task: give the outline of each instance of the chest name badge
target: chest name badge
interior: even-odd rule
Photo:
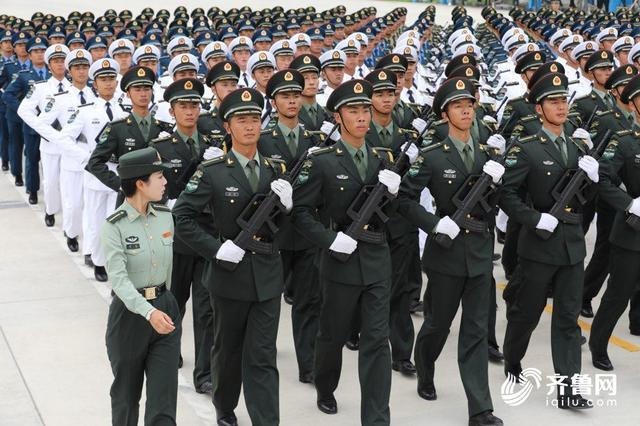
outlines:
[[[125,242],[130,243],[137,243],[139,241],[139,237],[135,236],[129,236],[125,238]]]
[[[133,138],[126,138],[125,141],[125,146],[135,146],[135,139]]]
[[[348,175],[339,174],[341,175],[336,175],[336,178],[340,180],[348,180]]]
[[[225,190],[225,196],[230,197],[239,197],[239,189],[236,187],[232,187],[234,186],[230,187],[226,187]]]

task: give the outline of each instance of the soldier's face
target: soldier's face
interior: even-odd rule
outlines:
[[[138,192],[146,199],[152,202],[160,201],[164,195],[166,183],[166,179],[164,176],[162,171],[158,171],[151,174],[146,182],[140,179],[136,181],[137,192]]]
[[[273,104],[277,111],[285,117],[291,119],[297,117],[301,108],[301,92],[285,92],[283,93],[278,93],[275,97]]]
[[[100,97],[108,100],[112,98],[115,92],[117,85],[117,80],[114,74],[113,76],[99,76],[94,80],[94,85]]]
[[[4,52],[8,52],[6,53],[13,52],[13,47],[11,41],[2,41],[0,44],[0,49]]]
[[[217,102],[222,102],[226,97],[230,93],[238,88],[237,83],[239,82],[236,80],[222,80],[217,82],[212,86],[212,90],[216,96]]]
[[[77,50],[75,49],[80,49],[84,48],[84,43],[82,42],[73,42],[75,43],[70,43],[69,46],[68,45],[70,51]]]
[[[254,44],[254,50],[257,51],[268,51],[271,45],[272,44],[268,41],[259,41]]]
[[[208,69],[210,69],[214,67],[217,64],[224,61],[226,57],[222,56],[217,56],[215,57],[211,57],[207,59],[207,65]]]
[[[470,130],[472,126],[475,112],[474,109],[474,102],[468,98],[451,102],[446,106],[446,110],[443,113],[443,118],[456,128],[465,131]]]
[[[372,105],[375,110],[382,114],[390,114],[392,111],[396,101],[395,90],[378,90],[373,93],[372,100]]]
[[[158,61],[154,59],[151,59],[147,60],[143,60],[139,61],[138,65],[146,67],[150,69],[157,75],[157,71]]]
[[[620,51],[615,55],[618,57],[621,66],[629,63],[628,54],[629,54],[629,50],[622,50],[624,51]]]
[[[280,70],[288,69],[290,65],[293,60],[293,55],[277,55],[276,57],[275,55],[277,69]]]
[[[566,97],[559,97],[557,98],[547,98],[542,101],[542,103],[535,106],[536,113],[542,117],[546,121],[553,125],[559,126],[564,124],[566,122],[568,111],[568,103]]]
[[[200,113],[200,102],[178,101],[173,103],[169,113],[174,117],[177,124],[181,127],[191,129],[195,127]]]
[[[302,45],[304,46],[301,46],[297,47],[295,54],[296,57],[304,54],[308,54],[312,51],[311,50],[310,46]]]
[[[40,67],[44,65],[44,59],[45,49],[32,49],[29,53],[29,57],[33,65],[37,67]]]
[[[196,78],[197,74],[196,70],[190,69],[186,69],[188,70],[180,70],[176,72],[175,72],[173,77],[175,81],[186,78]]]
[[[261,127],[261,119],[259,114],[252,114],[248,115],[236,115],[231,117],[228,121],[224,123],[225,130],[231,135],[233,145],[238,144],[242,146],[254,146],[257,144],[260,137]]]
[[[304,91],[303,89],[302,95],[308,97],[313,97],[317,95],[318,88],[319,84],[319,77],[317,73],[313,72],[305,72],[303,74],[305,81]]]
[[[103,47],[95,47],[90,50],[91,55],[92,57],[92,61],[94,62],[105,57],[107,52],[107,49]]]
[[[253,77],[256,82],[257,86],[264,89],[275,70],[269,66],[267,67],[262,67],[254,70],[252,74]]]
[[[250,56],[250,51],[248,50],[237,50],[232,55],[234,60],[240,68],[242,70],[246,70],[246,66],[249,58]]]
[[[396,77],[397,81],[396,88],[396,96],[400,96],[403,87],[403,83],[405,78],[406,73],[404,72],[395,72]]]
[[[351,74],[355,71],[356,65],[357,67],[358,54],[350,53],[346,55],[345,67],[347,72],[347,73]]]
[[[342,83],[344,76],[344,67],[325,67],[323,71],[326,79],[331,85],[336,86],[340,85]]]
[[[121,73],[122,73],[127,70],[131,67],[132,57],[131,53],[127,52],[123,52],[125,53],[120,53],[114,54],[114,55],[113,59],[117,61],[120,67]]]
[[[22,57],[26,56],[27,55],[26,48],[26,44],[24,43],[18,43],[14,45],[14,51],[17,56]]]
[[[69,72],[74,83],[82,84],[86,84],[88,80],[88,76],[89,66],[85,64],[81,64],[79,65],[75,65],[71,66]]]
[[[606,67],[604,68],[597,68],[592,71],[593,74],[595,79],[599,84],[604,85],[605,83],[611,75],[613,71],[613,67]]]
[[[65,73],[65,59],[63,58],[54,58],[49,60],[49,68],[51,72],[55,78],[59,79],[63,77]]]
[[[49,38],[49,43],[50,45],[55,44],[65,44],[65,38],[63,37],[58,37],[54,36]]]
[[[311,42],[311,46],[310,50],[313,55],[318,57],[321,55],[323,46],[323,41],[321,40],[312,40]]]
[[[142,108],[146,108],[151,101],[152,93],[152,86],[134,86],[129,88],[127,92],[128,96],[131,100],[133,105]]]
[[[371,119],[371,108],[367,105],[354,105],[352,106],[344,106],[340,108],[339,113],[335,113],[334,116],[337,122],[341,124],[341,134],[345,135],[345,132],[348,140],[350,136],[358,140],[363,139],[368,131]]]

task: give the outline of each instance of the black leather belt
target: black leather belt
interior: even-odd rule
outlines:
[[[156,286],[141,288],[136,290],[147,300],[154,300],[167,291],[166,283],[161,284]]]

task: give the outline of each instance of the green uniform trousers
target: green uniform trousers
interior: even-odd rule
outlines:
[[[619,319],[626,309],[629,302],[640,282],[640,252],[628,250],[612,244],[611,249],[611,277],[592,324],[589,342],[590,349],[594,354],[603,355],[607,353],[608,341],[612,334],[613,330]]]
[[[395,361],[410,360],[412,355],[415,332],[409,308],[410,304],[409,267],[413,259],[411,255],[415,244],[414,233],[408,233],[396,239],[389,241],[392,265],[392,279],[391,283],[389,332],[392,360]]]
[[[281,250],[285,283],[289,281],[293,290],[293,302],[291,310],[291,314],[294,343],[299,372],[300,374],[313,373],[315,339],[317,334],[321,300],[319,280],[317,268],[314,262],[317,252],[316,248],[302,250]]]
[[[452,322],[461,303],[462,313],[458,344],[458,363],[461,377],[468,401],[469,417],[487,410],[493,410],[488,382],[488,350],[487,335],[490,298],[489,288],[492,281],[491,273],[470,277],[453,276],[428,269],[426,272],[428,279],[424,300],[424,312],[425,318],[417,337],[415,352],[416,367],[419,380],[425,382],[433,381],[435,364],[446,342]]]
[[[211,382],[211,369],[210,360],[214,337],[213,332],[213,313],[208,290],[202,282],[202,278],[205,261],[202,257],[179,253],[174,250],[171,286],[171,291],[176,298],[182,319],[185,315],[186,305],[191,293],[193,294],[192,302],[195,357],[195,364],[193,374],[193,381],[196,388],[207,382]]]
[[[139,405],[144,379],[146,375],[146,390],[145,425],[165,426],[176,425],[176,413],[178,378],[178,366],[180,349],[181,329],[179,313],[175,298],[169,291],[150,302],[153,306],[169,315],[177,328],[169,335],[159,335],[145,318],[128,310],[119,298],[114,297],[109,309],[106,338],[107,352],[114,377],[110,392],[112,411],[112,425],[117,426],[134,426],[138,425]]]
[[[212,352],[212,369],[213,403],[217,410],[226,413],[232,412],[237,406],[241,388],[243,386],[245,402],[252,424],[264,426],[279,424],[279,375],[276,362],[277,355],[276,344],[280,311],[280,296],[262,302],[235,300],[216,296],[212,296],[214,315],[214,330],[215,340]]]
[[[315,371],[315,383],[319,399],[331,396],[337,388],[341,374],[343,346],[352,332],[354,315],[357,308],[361,319],[360,344],[358,358],[358,368],[361,392],[361,425],[390,425],[389,399],[391,383],[391,362],[389,346],[389,305],[390,283],[388,279],[367,285],[350,285],[333,281],[321,274],[320,279],[322,295],[322,306],[320,317],[319,331],[316,342]]]
[[[553,307],[551,327],[551,345],[554,368],[557,374],[569,377],[581,372],[581,334],[577,321],[581,308],[584,277],[583,261],[572,265],[551,265],[521,258],[519,258],[519,279],[520,283],[507,312],[508,321],[503,348],[506,362],[512,365],[520,363],[526,352],[532,334],[538,323],[547,301],[548,288],[552,288],[553,300]]]

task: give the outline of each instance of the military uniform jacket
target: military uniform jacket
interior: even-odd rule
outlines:
[[[396,214],[389,218],[389,220],[386,224],[386,226],[390,239],[396,239],[412,231],[415,231],[415,227],[400,215]],[[399,155],[402,146],[405,140],[404,136],[400,132],[400,128],[394,124],[394,130],[392,135],[392,143],[389,149],[391,149],[395,156]],[[369,130],[366,136],[366,143],[370,146],[375,148],[378,147],[386,148],[381,140],[378,132],[372,121]],[[398,173],[402,176],[409,169],[406,167]],[[408,165],[406,158],[404,164]],[[417,199],[419,200],[419,195]]]
[[[4,62],[0,74],[0,88],[3,91],[7,89],[9,85],[15,81],[22,69],[21,65],[15,57],[11,60]],[[0,96],[0,112],[4,113],[6,120],[15,122],[21,120],[17,114],[17,106],[13,109],[7,106],[5,96]],[[30,61],[26,63],[30,66]]]
[[[9,118],[14,121],[20,120],[18,112],[19,106],[21,102],[28,94],[33,92],[35,83],[46,81],[50,75],[48,69],[45,68],[45,77],[43,80],[32,67],[29,69],[19,71],[17,75],[8,86],[2,95],[2,99],[6,105],[6,113],[7,117],[16,117],[14,118]],[[36,134],[32,129],[28,130],[33,134]]]
[[[514,128],[510,136],[516,139],[535,135],[541,131],[543,122],[541,117],[535,112],[534,113],[520,118]],[[575,130],[580,127],[581,123],[580,114],[576,111],[572,111],[568,113],[567,120],[564,125],[564,131],[566,135],[572,135]]]
[[[227,134],[224,128],[222,117],[219,116],[218,111],[215,106],[211,111],[206,111],[201,113],[198,119],[197,125],[199,133],[204,134],[210,136],[223,136]]]
[[[633,122],[628,120],[627,117],[616,107],[616,108],[603,111],[597,111],[595,116],[588,130],[591,135],[594,145],[598,145],[602,138],[604,137],[608,130],[610,130],[614,133],[620,131],[633,129]]]
[[[299,130],[299,138],[297,152],[293,157],[278,126],[276,125],[262,131],[261,137],[258,144],[258,149],[261,155],[268,157],[285,161],[289,171],[297,163],[300,157],[310,148],[316,145],[316,139],[301,126]],[[306,237],[306,233],[296,231],[291,221],[291,215],[283,218],[282,225],[278,234],[279,246],[284,249],[289,250],[303,250],[311,248],[315,245]]]
[[[306,109],[304,107],[300,109],[299,118],[300,122],[304,125],[305,129],[315,131],[319,131],[324,121],[330,121],[331,119],[327,111],[321,105],[317,104],[317,108],[316,113],[314,117],[310,116]]]
[[[412,123],[415,118],[417,118],[417,113],[406,103],[401,100],[399,100],[392,110],[392,114],[394,122],[398,127],[404,128],[412,128]]]
[[[544,240],[536,235],[535,229],[542,213],[550,210],[555,203],[552,192],[558,182],[568,169],[578,169],[578,157],[587,154],[587,146],[581,141],[570,137],[565,134],[566,140],[568,164],[564,165],[561,153],[555,143],[551,142],[542,129],[537,135],[521,139],[508,150],[505,166],[506,170],[503,180],[500,206],[508,215],[510,219],[523,225],[518,241],[518,255],[526,259],[553,265],[573,265],[584,260],[586,253],[584,235],[581,224],[571,224],[560,222],[548,240]],[[574,213],[581,213],[581,206],[576,203],[569,206]],[[595,196],[596,186],[590,185],[587,197]],[[521,194],[526,194],[527,202],[522,198]]]
[[[573,104],[571,109],[578,112],[580,116],[581,123],[587,124],[594,111],[606,111],[610,109],[610,108],[594,90],[592,89],[591,93],[584,97],[575,100]]]
[[[534,105],[526,101],[524,97],[518,97],[508,101],[503,114],[502,119],[505,122],[502,133],[503,137],[508,140],[514,131],[520,120],[528,116],[533,116],[537,117]]]
[[[310,157],[298,178],[298,185],[294,193],[293,221],[297,229],[306,235],[321,250],[318,260],[320,274],[328,277],[333,281],[354,285],[367,285],[391,278],[391,260],[389,248],[387,243],[377,245],[358,241],[357,248],[344,263],[332,257],[328,249],[336,237],[338,231],[344,231],[352,221],[347,214],[347,210],[364,185],[375,185],[378,181],[378,172],[382,167],[382,157],[390,155],[389,152],[367,146],[368,167],[365,179],[361,179],[353,160],[344,146],[344,142],[340,141],[334,145],[315,152]],[[377,221],[371,221],[370,229],[385,233],[385,226]],[[388,215],[395,213],[396,203],[394,199],[385,209]],[[322,210],[319,215],[329,221],[329,228],[318,219],[318,210]]]
[[[476,177],[482,174],[483,165],[497,154],[493,149],[474,141],[474,162],[472,170],[469,172],[460,155],[449,137],[440,143],[423,148],[419,156],[403,179],[400,190],[398,211],[412,223],[421,228],[425,232],[432,234],[440,218],[451,215],[458,210],[452,201],[456,193],[465,185],[472,185],[474,181],[467,181],[470,176]],[[425,268],[449,275],[473,277],[490,272],[492,268],[493,244],[493,234],[488,230],[495,218],[495,211],[485,212],[478,205],[470,215],[476,219],[487,223],[487,229],[481,233],[475,233],[461,228],[460,234],[454,239],[451,248],[445,248],[436,243],[432,238],[427,238],[423,259]],[[427,212],[416,200],[425,187],[429,189],[437,207],[435,214]],[[489,201],[495,205],[498,195],[492,195]]]
[[[234,239],[241,230],[236,221],[254,195],[245,173],[233,153],[234,152],[201,163],[177,201],[173,209],[176,226],[176,235],[208,261],[204,269],[205,285],[214,296],[246,301],[263,301],[279,296],[283,288],[283,279],[282,264],[277,244],[272,234],[268,230],[261,231],[259,236],[274,243],[274,252],[270,254],[257,254],[247,251],[234,271],[229,271],[219,266],[215,257],[218,250],[225,239]],[[260,156],[260,178],[257,193],[267,194],[270,190],[270,182],[281,177],[286,170],[284,162]],[[218,230],[220,237],[210,235],[197,220],[208,207],[211,211],[215,228]]]
[[[609,239],[611,243],[628,250],[640,251],[640,232],[635,231],[626,224],[627,210],[634,198],[640,197],[640,132],[637,127],[633,130],[618,131],[610,140],[600,161],[599,197],[613,207],[616,211],[613,227]],[[625,185],[626,193],[619,185],[621,181]]]
[[[115,191],[119,191],[120,187],[120,179],[113,170],[118,162],[119,157],[124,154],[131,151],[147,147],[149,141],[145,140],[132,114],[129,114],[126,118],[113,121],[105,126],[100,133],[96,140],[97,144],[85,169],[95,176],[104,184]],[[150,123],[149,140],[153,139],[157,138],[161,131],[172,131],[172,125],[151,118]],[[112,163],[110,168],[108,163]]]

